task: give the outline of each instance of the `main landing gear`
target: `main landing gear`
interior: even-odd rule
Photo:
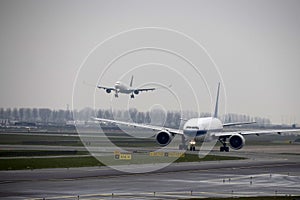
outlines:
[[[132,95],[129,97],[134,98],[134,94],[130,94]]]
[[[188,140],[185,140],[187,139],[183,136],[185,135],[182,135],[181,140],[181,144],[179,146],[179,150],[186,150],[195,151],[196,142],[195,140],[191,140],[189,143],[189,149],[187,144],[186,144]]]
[[[228,152],[229,152],[229,147],[227,145],[226,141],[226,137],[221,137],[223,138],[219,138],[220,143],[224,146],[221,146],[220,148],[220,152],[225,152],[223,151]]]

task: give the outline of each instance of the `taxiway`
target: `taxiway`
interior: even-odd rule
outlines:
[[[282,151],[285,153],[280,153],[280,147],[276,146],[277,152],[272,154],[272,147],[261,148],[261,153],[252,150],[257,148],[249,146],[242,151],[232,151],[227,155],[248,156],[247,160],[227,161],[213,161],[197,163],[174,163],[158,171],[140,174],[129,174],[121,171],[117,171],[107,167],[72,168],[68,169],[48,169],[34,170],[4,171],[0,172],[1,181],[0,184],[0,199],[79,199],[171,199],[201,197],[260,196],[289,195],[300,195],[300,155],[291,153],[287,154],[287,146],[282,145]],[[130,165],[122,167],[127,168],[150,167],[146,165]],[[292,150],[299,149],[299,145],[291,145]]]

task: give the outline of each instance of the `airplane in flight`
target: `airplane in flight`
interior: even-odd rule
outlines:
[[[217,93],[215,108],[213,117],[196,118],[188,119],[184,125],[182,130],[163,127],[145,124],[133,123],[120,121],[101,118],[94,118],[94,120],[101,122],[113,123],[116,124],[142,128],[149,129],[154,131],[158,131],[156,134],[156,140],[159,145],[163,146],[167,146],[177,134],[182,136],[182,144],[178,146],[180,150],[186,149],[188,148],[187,143],[189,141],[191,151],[195,151],[196,140],[200,139],[204,139],[205,136],[210,136],[208,137],[212,139],[216,139],[223,145],[219,148],[221,152],[228,152],[230,147],[235,150],[241,149],[245,144],[245,136],[250,135],[255,135],[277,133],[279,134],[289,132],[300,132],[300,129],[290,129],[256,130],[227,131],[223,129],[226,127],[247,124],[251,124],[256,122],[244,122],[226,123],[222,123],[220,119],[218,119],[218,108],[219,94],[220,84],[219,82]]]
[[[116,99],[119,95],[119,93],[127,94],[131,94],[130,97],[132,98],[136,97],[133,95],[137,95],[141,92],[148,91],[152,91],[156,89],[157,88],[134,88],[133,85],[133,75],[131,78],[130,85],[128,86],[125,84],[119,81],[116,82],[114,86],[115,87],[107,87],[98,85],[97,88],[102,89],[104,89],[107,93],[111,93],[112,90],[113,92],[114,90],[115,94]]]

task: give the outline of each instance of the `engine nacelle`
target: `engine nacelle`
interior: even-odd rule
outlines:
[[[108,93],[111,93],[111,89],[106,89],[107,94]]]
[[[237,150],[241,149],[245,144],[245,140],[243,136],[239,134],[235,134],[235,135],[230,136],[229,141],[229,143],[232,149]]]
[[[134,90],[134,94],[138,95],[139,93],[139,91],[138,90]]]
[[[173,137],[171,133],[167,131],[161,131],[157,133],[156,138],[157,143],[162,146],[166,146],[167,145],[172,141]]]

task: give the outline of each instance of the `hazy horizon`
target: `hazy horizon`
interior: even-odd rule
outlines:
[[[5,0],[0,2],[0,69],[1,107],[6,108],[34,107],[56,109],[66,109],[67,105],[72,106],[73,87],[75,85],[73,103],[74,109],[86,106],[101,108],[122,108],[135,107],[140,110],[149,110],[158,107],[168,110],[192,110],[210,113],[214,108],[217,83],[221,81],[220,113],[236,113],[269,118],[272,122],[277,124],[289,122],[300,124],[300,94],[298,88],[299,84],[300,61],[299,57],[300,47],[300,2],[296,0],[239,1],[235,0],[221,1],[148,1],[144,2],[136,1],[68,1]],[[95,85],[112,86],[119,79],[128,85],[131,75],[134,75],[134,85],[164,87],[172,83],[171,89],[163,89],[137,95],[133,101],[123,94],[117,99],[101,90],[96,90],[83,82]],[[188,35],[201,44],[205,49],[198,48],[190,41],[178,34],[162,30],[146,29],[115,38],[98,48],[83,62],[94,47],[111,36],[124,31],[144,27],[158,27],[175,30]],[[105,68],[112,59],[125,52],[136,48],[151,47],[170,49],[169,53],[156,49],[137,51],[123,57],[105,72]],[[180,56],[172,54],[171,50],[181,54],[191,60],[203,77],[196,73]]]

